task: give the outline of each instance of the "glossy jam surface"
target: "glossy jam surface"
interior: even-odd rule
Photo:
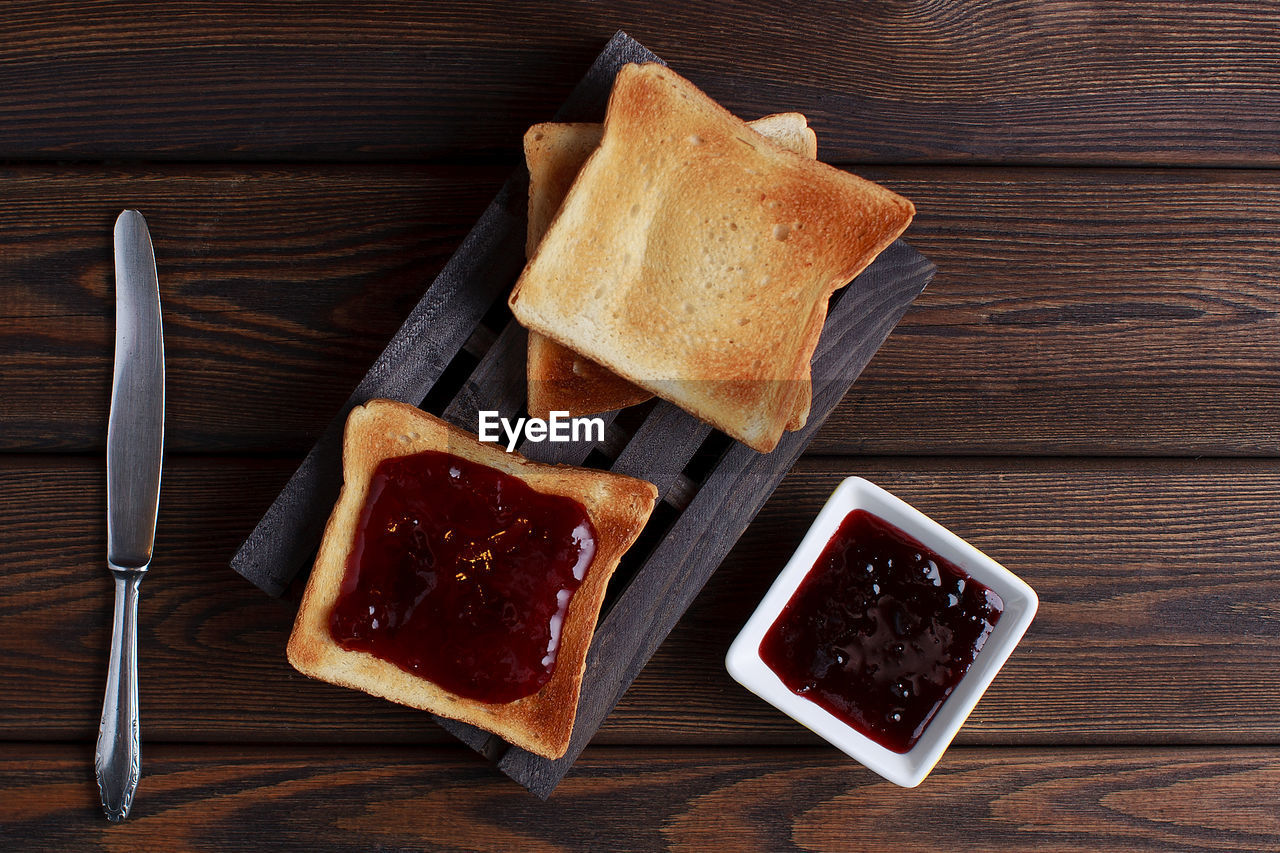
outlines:
[[[1005,608],[1000,596],[890,524],[862,509],[850,512],[764,638],[759,649],[762,659],[790,688],[890,750],[900,753],[909,751],[970,666]]]
[[[491,703],[509,702],[537,692],[553,675],[564,618],[573,594],[580,587],[596,550],[596,532],[583,505],[567,497],[538,493],[515,477],[443,452],[430,451],[382,461],[374,473],[341,590],[330,618],[330,634],[342,648],[369,652],[461,696]]]

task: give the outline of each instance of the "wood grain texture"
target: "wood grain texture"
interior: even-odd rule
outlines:
[[[372,170],[266,168],[257,171],[212,167],[191,171],[53,168],[0,170],[6,202],[0,215],[0,278],[6,285],[0,308],[0,419],[27,417],[26,424],[4,423],[0,435],[26,435],[26,448],[70,451],[78,446],[103,447],[110,390],[113,311],[110,224],[122,206],[145,210],[156,246],[168,367],[166,449],[228,450],[226,438],[247,430],[258,435],[257,449],[271,449],[283,439],[293,450],[309,448],[406,317],[494,195],[505,175],[493,170],[477,174],[383,167]],[[30,393],[42,385],[49,396],[37,401]],[[305,389],[292,384],[303,375],[311,379]]]
[[[1111,749],[951,749],[921,789],[898,789],[830,749],[739,749],[601,748],[589,750],[552,800],[541,803],[460,748],[154,746],[150,748],[130,821],[111,827],[95,812],[95,792],[84,770],[87,746],[4,744],[0,746],[0,787],[8,795],[0,839],[7,851],[83,849],[113,851],[184,849],[206,851],[315,849],[321,838],[325,850],[416,849],[485,851],[638,850],[882,850],[1014,851],[1280,850],[1276,787],[1280,782],[1280,751],[1275,748]]]
[[[615,460],[610,470],[620,474],[643,477],[655,486],[660,500],[668,496],[691,459],[713,430],[710,426],[671,403],[663,400],[657,403]]]
[[[1031,0],[816,2],[615,2],[143,3],[22,1],[0,4],[0,548],[8,581],[0,595],[0,849],[469,849],[1280,850],[1280,572],[1280,370],[1275,230],[1280,201],[1280,33],[1269,1]],[[541,804],[413,711],[296,676],[282,657],[293,605],[267,599],[225,563],[509,174],[525,127],[547,118],[616,28],[623,27],[745,118],[787,108],[809,114],[825,161],[847,163],[914,199],[921,212],[907,238],[942,271],[821,432],[799,463],[647,666],[553,799]],[[1044,602],[1035,624],[930,780],[910,793],[882,783],[729,681],[722,654],[836,482],[855,472],[890,488],[1027,578]],[[156,567],[142,587],[143,778],[133,821],[109,828],[99,815],[89,769],[104,673],[109,599],[101,458],[110,382],[110,222],[127,205],[146,211],[156,241],[170,357],[170,425]]]
[[[847,474],[862,474],[908,500],[1020,574],[1039,592],[1042,604],[1036,622],[959,736],[967,744],[1280,743],[1280,579],[1273,556],[1280,551],[1280,463],[1269,461],[1084,460],[808,459],[781,486],[607,721],[595,743],[810,744],[817,740],[727,679],[722,655],[831,490]],[[143,729],[148,739],[172,741],[439,742],[443,736],[422,714],[296,675],[283,658],[294,605],[268,598],[225,566],[227,559],[297,460],[175,457],[167,462],[153,569],[142,586],[140,667]],[[102,563],[105,511],[100,459],[55,457],[0,457],[0,553],[6,554],[6,583],[0,595],[0,739],[91,741],[101,699],[108,631],[110,582]]]
[[[774,3],[765,10],[749,0],[680,2],[448,3],[379,2],[375,8],[344,3],[209,3],[139,5],[98,2],[6,3],[0,21],[0,159],[329,159],[517,157],[513,143],[528,125],[547,118],[606,40],[621,26],[733,110],[748,117],[795,108],[809,115],[818,131],[821,157],[833,161],[1276,165],[1280,127],[1280,41],[1271,4],[1258,0],[1214,4],[1005,0],[970,2]]]
[[[493,333],[480,322],[510,290],[525,262],[528,174],[522,164],[512,171],[500,190],[340,408],[329,421],[299,467],[231,561],[233,568],[272,596],[280,596],[318,548],[323,526],[341,485],[341,444],[347,416],[353,408],[375,398],[386,398],[419,406],[437,387],[457,354],[479,336]],[[444,416],[459,426],[476,418],[478,390],[502,383],[508,415],[523,403],[522,370],[515,358],[523,350],[524,330],[510,321]],[[620,32],[604,48],[554,115],[561,122],[601,119],[614,76],[624,63],[657,61],[657,57]],[[474,746],[482,735],[472,731],[466,741]]]
[[[811,448],[811,452],[1278,455],[1280,413],[1271,408],[1280,398],[1280,283],[1271,224],[1280,209],[1280,175],[1261,172],[1184,172],[868,169],[863,172],[912,198],[922,211],[906,236],[938,264],[941,273],[867,370]]]
[[[1280,217],[1280,173],[1255,171],[1010,170],[945,168],[862,170],[915,200],[920,212],[907,235],[941,270],[816,438],[813,450],[829,453],[939,453],[1277,455],[1280,444],[1280,279],[1275,266],[1274,224]],[[8,283],[0,311],[0,450],[79,451],[102,448],[111,380],[110,222],[126,203],[146,211],[156,241],[169,361],[168,448],[179,452],[304,451],[333,416],[504,179],[506,170],[356,166],[342,168],[0,169],[0,280]]]

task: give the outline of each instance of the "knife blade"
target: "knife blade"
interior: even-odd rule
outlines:
[[[165,378],[161,311],[153,247],[144,217],[135,210],[124,210],[117,219],[114,231],[116,290],[116,333],[113,382],[107,440],[107,562],[115,587],[113,631],[106,689],[95,758],[95,769],[104,812],[113,823],[127,818],[140,774],[140,738],[137,677],[137,612],[140,583],[151,562],[158,506],[162,464]]]

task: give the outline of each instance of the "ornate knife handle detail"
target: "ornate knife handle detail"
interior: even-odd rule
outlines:
[[[146,570],[125,570],[112,567],[115,585],[114,625],[104,703],[95,756],[95,767],[103,808],[110,822],[118,822],[127,818],[140,775],[140,739],[137,673],[137,620],[139,587]]]

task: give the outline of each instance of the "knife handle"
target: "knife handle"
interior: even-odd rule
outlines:
[[[140,775],[140,733],[138,707],[137,664],[137,616],[139,589],[145,571],[113,570],[115,586],[114,622],[106,690],[95,756],[95,769],[104,811],[111,822],[119,822],[127,818]]]

